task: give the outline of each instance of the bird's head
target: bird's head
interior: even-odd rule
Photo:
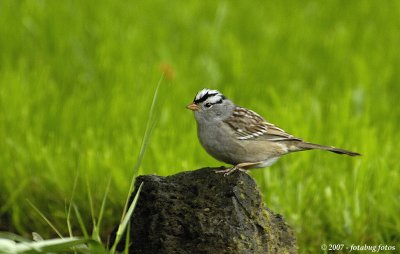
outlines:
[[[187,108],[194,111],[197,122],[201,117],[208,122],[218,120],[222,120],[230,116],[234,108],[233,102],[225,97],[222,93],[216,90],[212,90],[210,89],[204,88],[196,94],[195,98],[191,104],[187,105],[186,109]]]

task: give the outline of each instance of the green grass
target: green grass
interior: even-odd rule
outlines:
[[[71,198],[75,177],[77,181],[74,199],[84,222],[91,224],[91,210],[99,211],[109,179],[111,184],[102,220],[104,237],[118,224],[139,152],[154,91],[162,73],[160,66],[171,71],[162,82],[156,107],[157,122],[139,173],[166,175],[207,166],[222,165],[205,153],[197,140],[193,116],[184,106],[190,102],[198,90],[204,87],[219,89],[238,104],[252,109],[290,133],[310,141],[351,149],[363,153],[362,157],[352,158],[319,151],[299,153],[286,156],[270,168],[252,171],[269,207],[282,215],[295,230],[302,254],[319,252],[321,243],[368,244],[400,245],[400,165],[399,161],[400,93],[400,32],[400,3],[396,1],[281,1],[276,3],[261,1],[134,1],[126,2],[104,1],[24,1],[4,0],[0,5],[0,229],[27,235],[35,231],[46,237],[55,235],[28,202],[34,204],[63,234],[68,235],[66,207]],[[71,229],[80,232],[79,220],[73,217]],[[88,204],[91,197],[94,207]]]

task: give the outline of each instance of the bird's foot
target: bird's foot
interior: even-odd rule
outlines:
[[[221,170],[217,170],[214,172],[219,173],[223,173],[225,177],[226,176],[230,174],[231,174],[237,170],[239,170],[243,172],[247,172],[247,169],[250,169],[258,166],[263,163],[262,161],[260,162],[246,162],[240,163],[236,165],[235,164],[232,168],[228,168]]]
[[[246,170],[242,168],[236,167],[238,166],[232,166],[234,167],[224,169],[222,170],[216,170],[215,173],[223,173],[225,177],[226,176],[227,176],[231,174],[237,170],[244,172],[246,172]]]

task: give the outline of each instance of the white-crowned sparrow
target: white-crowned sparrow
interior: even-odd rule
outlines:
[[[281,156],[293,152],[314,149],[318,149],[351,156],[356,156],[361,154],[355,152],[349,151],[343,149],[306,142],[301,139],[287,133],[280,128],[268,122],[255,112],[248,109],[237,106],[217,90],[203,89],[197,93],[193,102],[186,107],[194,112],[195,117],[197,124],[197,133],[201,144],[210,155],[220,161],[233,165],[233,167],[218,172],[229,174],[238,169],[247,170],[245,169],[266,167],[272,165]]]

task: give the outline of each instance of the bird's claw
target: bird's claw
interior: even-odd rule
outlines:
[[[237,170],[239,170],[243,172],[247,171],[244,169],[238,168],[240,167],[232,166],[234,167],[224,169],[222,170],[216,170],[215,173],[223,173],[224,175],[224,177],[229,175],[236,171]]]

